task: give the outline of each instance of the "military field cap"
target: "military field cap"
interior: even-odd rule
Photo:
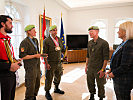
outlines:
[[[52,25],[49,29],[49,31],[51,31],[57,28],[57,26],[56,25]]]
[[[25,32],[26,32],[36,27],[34,26],[36,25],[27,25],[25,28]]]
[[[98,26],[92,26],[88,28],[88,31],[93,30],[99,30]]]

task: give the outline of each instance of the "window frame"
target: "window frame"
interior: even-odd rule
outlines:
[[[108,35],[107,32],[108,32],[107,21],[106,19],[95,19],[97,20],[92,20],[91,23],[90,27],[91,26],[98,26],[99,28],[99,37],[105,40],[107,40]],[[101,27],[97,25],[94,25],[98,22],[102,22],[105,26],[106,27]],[[104,37],[101,36],[100,31],[100,30],[104,29],[105,31]],[[92,39],[90,37],[89,35],[89,39]]]
[[[25,36],[26,35],[22,34],[22,24],[21,17],[20,13],[14,5],[12,4],[7,3],[5,6],[5,14],[11,16],[13,19],[13,24],[16,24],[14,25],[18,27],[12,27],[14,28],[14,32],[13,30],[12,34],[8,34],[11,38],[11,42],[13,46],[15,58],[18,59],[19,59],[18,52],[19,54],[19,46],[17,46],[21,44],[20,43],[24,38]],[[8,12],[7,8],[8,10],[8,7],[10,7],[10,11]],[[17,40],[18,40],[19,42],[19,43],[17,42],[13,42]],[[19,15],[19,16],[13,14],[15,13]],[[21,40],[17,39],[20,38],[21,38]],[[15,10],[15,11],[12,10],[16,9]],[[20,34],[17,34],[18,33]]]
[[[122,39],[118,38],[118,34],[117,33],[119,29],[119,25],[127,21],[132,21],[133,23],[133,18],[123,18],[119,19],[116,19],[114,27],[114,34],[115,32],[114,39],[115,37],[114,42],[113,44],[118,45],[121,43],[122,43]],[[117,25],[118,23],[118,27]]]

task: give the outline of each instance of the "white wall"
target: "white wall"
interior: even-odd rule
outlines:
[[[67,23],[67,10],[63,7],[59,5],[59,4],[54,1],[56,0],[34,0],[34,3],[33,0],[12,0],[13,2],[12,1],[13,6],[17,9],[20,14],[21,18],[22,26],[22,31],[25,35],[24,28],[25,26],[29,24],[34,24],[36,27],[38,41],[39,39],[39,15],[42,14],[43,14],[44,8],[45,5],[45,9],[46,13],[45,11],[46,16],[52,18],[52,24],[56,24],[58,28],[58,36],[60,36],[60,32],[61,16],[61,11],[63,15],[63,17],[62,15],[64,25],[64,29],[67,29],[65,27],[67,26],[66,21]],[[23,66],[22,68],[18,70],[19,78],[19,82],[21,85],[24,81],[25,72]],[[3,9],[5,5],[5,1],[3,0],[4,1],[0,1],[0,4],[4,5],[0,7],[0,12],[2,12],[3,12],[4,15],[4,10],[5,9]],[[41,63],[41,68],[44,75],[44,67]],[[64,30],[65,33],[66,30]],[[0,14],[3,14],[1,13]]]
[[[46,16],[52,18],[52,24],[56,24],[58,27],[58,37],[60,34],[60,25],[61,11],[63,14],[63,20],[64,30],[65,34],[88,34],[88,32],[87,30],[93,20],[100,19],[105,19],[107,22],[107,39],[111,47],[114,42],[114,26],[117,20],[120,19],[129,18],[133,18],[133,13],[131,12],[133,8],[133,3],[129,3],[122,5],[109,6],[103,7],[105,6],[97,7],[91,7],[84,9],[70,9],[68,10],[60,5],[60,4],[55,1],[57,0],[34,0],[34,3],[33,0],[11,0],[17,2],[15,5],[21,13],[23,25],[23,29],[24,31],[24,27],[28,24],[34,24],[36,25],[37,35],[38,40],[39,38],[39,15],[42,14],[43,14],[44,7],[45,5],[46,15]],[[1,0],[0,3],[0,14],[4,13],[4,10],[5,0]]]
[[[34,24],[36,26],[37,36],[36,36],[39,40],[39,13],[40,15],[43,11],[44,4],[44,0],[33,0],[35,1],[31,0],[18,0],[20,1],[16,0],[12,0],[17,9],[17,11],[18,9],[20,13],[22,18],[23,25],[22,29],[24,30],[25,26],[30,24]],[[15,2],[17,3],[14,3]]]
[[[4,0],[0,0],[0,14],[4,14],[4,9],[5,11],[4,7],[5,3]]]
[[[44,8],[45,5],[45,9],[46,13],[45,11],[46,16],[52,18],[52,24],[56,24],[58,28],[58,36],[60,36],[60,31],[61,17],[61,13],[62,11],[62,15],[64,26],[64,31],[66,34],[67,18],[67,10],[59,4],[54,0],[33,0],[35,1],[31,0],[12,0],[12,4],[17,10],[20,13],[22,25],[22,31],[25,35],[24,28],[25,26],[29,24],[34,24],[36,27],[38,41],[39,39],[39,15],[42,14],[43,14]],[[20,67],[22,68],[17,71],[19,71],[18,75],[19,73],[19,82],[21,85],[24,81],[25,72],[23,67]],[[4,14],[5,12],[5,8],[4,10],[5,4],[9,1],[7,0],[0,0],[0,14]],[[44,73],[44,67],[45,66],[41,65],[41,69],[43,70],[43,75]]]
[[[44,7],[45,5],[46,16],[52,18],[52,23],[53,25],[56,24],[58,28],[58,37],[60,34],[60,27],[61,11],[63,15],[63,20],[64,30],[65,34],[88,34],[88,32],[87,30],[93,20],[99,19],[103,19],[107,20],[107,28],[108,30],[107,39],[111,47],[114,41],[114,26],[117,20],[117,19],[132,18],[133,18],[133,12],[132,14],[133,4],[127,5],[126,4],[122,6],[116,7],[118,6],[107,7],[95,8],[95,7],[84,9],[70,9],[68,10],[60,5],[60,4],[55,1],[57,0],[12,0],[13,2],[13,4],[17,9],[20,12],[22,20],[22,27],[23,31],[22,31],[25,35],[24,31],[24,27],[29,24],[34,24],[36,25],[37,37],[39,40],[39,15],[42,14],[43,14]],[[5,0],[0,0],[0,14],[4,14],[4,12]],[[19,73],[21,74],[20,76],[22,79],[24,73]],[[23,82],[24,78],[20,81]],[[44,69],[44,67],[42,66],[40,67]]]
[[[115,7],[109,7],[95,8],[81,9],[75,10],[77,9],[71,10],[69,12],[68,17],[69,21],[68,19],[68,24],[67,29],[69,34],[71,33],[75,34],[80,33],[86,33],[87,35],[88,31],[87,30],[93,20],[99,19],[103,19],[107,20],[107,26],[108,24],[107,28],[108,32],[107,33],[107,39],[111,47],[114,41],[114,26],[116,22],[117,19],[132,18],[133,18],[133,14],[132,12],[133,8],[133,4],[131,5],[124,5],[119,7],[113,6]]]
[[[68,33],[67,32],[66,28],[67,30],[67,26],[68,22],[67,24],[68,18],[68,13],[67,9],[66,9],[63,7],[58,3],[54,0],[45,0],[46,2],[46,7],[45,5],[46,9],[46,16],[50,17],[51,19],[52,17],[52,25],[57,25],[58,30],[58,34],[56,35],[60,36],[60,32],[61,18],[61,11],[62,13],[63,24],[64,30],[64,34]]]
[[[68,26],[67,25],[67,10],[56,2],[55,0],[34,0],[34,3],[33,0],[18,0],[20,1],[14,0],[16,2],[21,4],[22,6],[17,7],[21,9],[22,16],[24,20],[24,27],[29,24],[33,24],[36,25],[37,37],[39,40],[39,15],[42,14],[43,14],[44,8],[45,6],[45,15],[48,17],[52,18],[52,25],[55,25],[53,24],[57,25],[58,29],[58,37],[60,34],[60,27],[61,11],[63,15],[63,19],[64,27]],[[65,29],[67,28],[64,28],[64,31],[66,31]],[[23,9],[22,7],[23,5]]]

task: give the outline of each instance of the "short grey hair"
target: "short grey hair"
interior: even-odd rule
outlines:
[[[120,24],[119,28],[120,28],[126,31],[126,38],[127,40],[132,39],[133,39],[133,22],[129,21],[128,21],[126,22],[125,22],[121,24]]]

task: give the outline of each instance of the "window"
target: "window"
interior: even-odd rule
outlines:
[[[99,31],[99,37],[103,39],[107,40],[106,36],[107,38],[106,34],[107,30],[105,22],[105,20],[97,20],[93,22],[91,26],[98,26],[100,30]]]
[[[5,8],[5,14],[11,16],[13,19],[13,33],[8,35],[11,37],[11,42],[13,46],[14,50],[14,52],[16,59],[20,58],[18,57],[19,51],[19,47],[20,43],[23,39],[24,38],[24,34],[22,34],[22,29],[20,14],[19,13],[13,5],[6,5]]]
[[[119,29],[120,24],[121,24],[127,21],[133,21],[133,18],[126,18],[128,19],[124,19],[118,20],[116,24],[115,25],[115,39],[114,44],[120,44],[122,41],[122,39],[118,38],[118,34],[117,33]]]

